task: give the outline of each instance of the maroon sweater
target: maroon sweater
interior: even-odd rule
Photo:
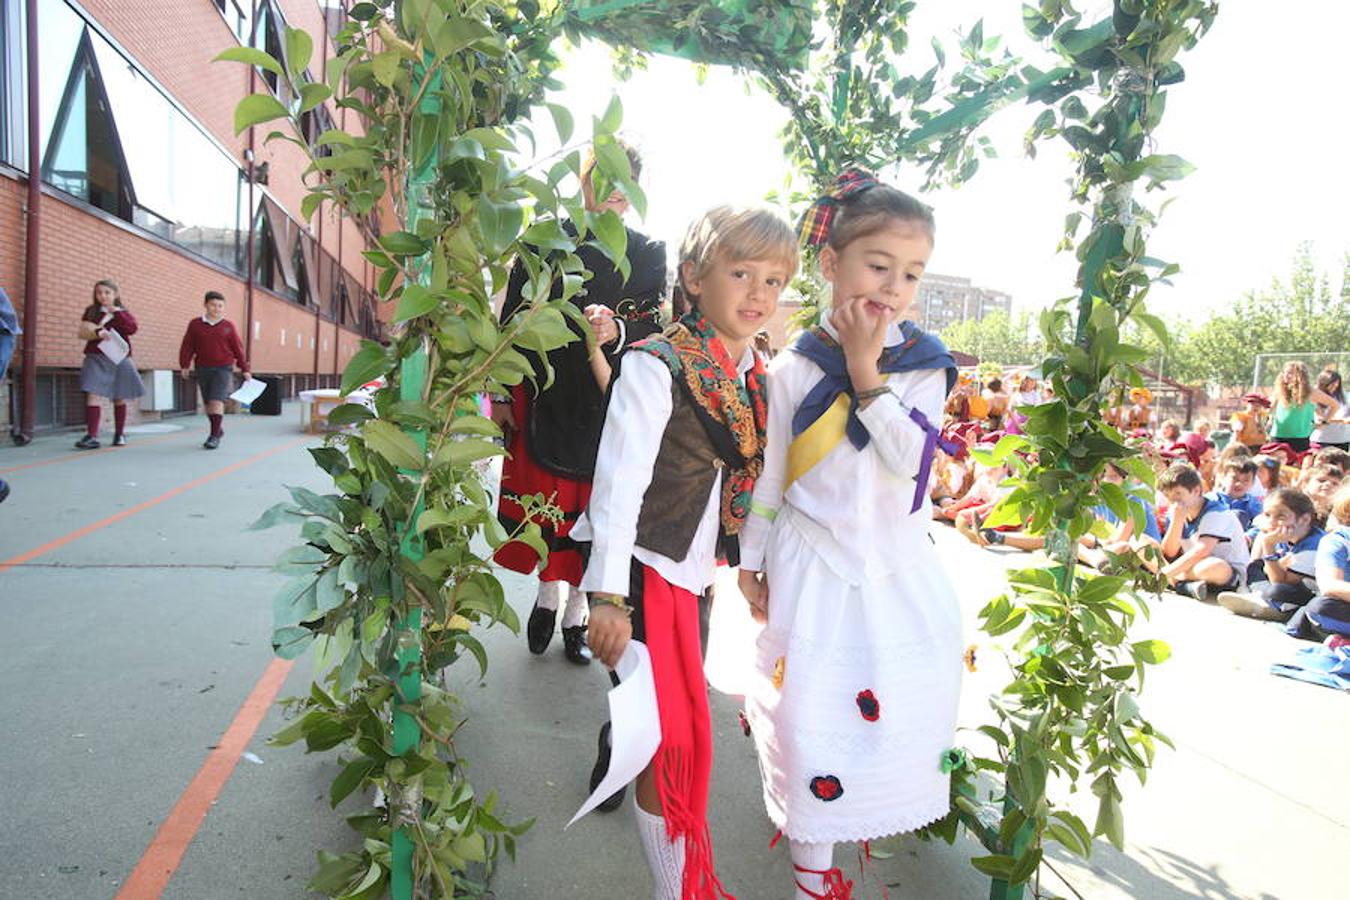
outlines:
[[[116,331],[127,341],[130,354],[130,336],[136,333],[138,325],[133,315],[127,309],[116,309],[111,320],[104,328]],[[99,340],[87,341],[83,354],[99,353]],[[85,318],[84,321],[91,321],[96,324],[103,318],[102,312]]]
[[[180,369],[187,369],[195,358],[197,367],[231,366],[236,363],[242,371],[250,371],[241,342],[232,323],[223,319],[212,325],[207,323],[204,318],[199,317],[190,321],[180,347]]]

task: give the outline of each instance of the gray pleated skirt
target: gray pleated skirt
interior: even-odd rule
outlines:
[[[85,355],[80,382],[81,390],[114,400],[126,400],[138,398],[145,393],[145,388],[131,356],[127,356],[120,363],[114,364],[101,351]]]

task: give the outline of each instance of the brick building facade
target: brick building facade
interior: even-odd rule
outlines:
[[[153,370],[176,370],[179,341],[188,320],[200,314],[206,290],[223,292],[257,373],[282,375],[284,392],[334,382],[363,337],[378,337],[381,329],[372,296],[373,272],[361,255],[378,233],[379,222],[339,219],[325,204],[308,223],[300,220],[306,154],[288,142],[263,143],[269,125],[234,135],[233,108],[246,94],[270,89],[263,73],[236,63],[211,63],[222,50],[250,42],[276,53],[287,25],[304,29],[315,38],[309,76],[320,81],[342,11],[336,0],[39,0],[38,9],[41,146],[33,153],[27,145],[25,0],[0,0],[0,232],[0,282],[23,317],[25,304],[37,298],[38,327],[30,345],[36,349],[39,394],[35,412],[39,429],[81,421],[78,375],[83,349],[75,330],[97,279],[112,278],[140,324],[132,355],[150,384]],[[42,176],[37,289],[25,284],[28,172]],[[313,136],[333,125],[360,134],[356,115],[329,102],[315,114]],[[196,399],[176,380],[171,404],[157,397],[154,406],[192,409]],[[17,396],[22,353],[16,350],[9,379]],[[0,396],[0,422],[7,421],[10,402]]]

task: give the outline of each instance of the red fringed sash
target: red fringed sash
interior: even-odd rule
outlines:
[[[710,715],[700,649],[698,599],[691,593],[668,583],[650,567],[644,566],[642,602],[647,644],[651,657],[663,738],[652,765],[669,839],[685,838],[683,900],[733,900],[717,879],[707,818],[707,808],[712,760],[712,744]]]

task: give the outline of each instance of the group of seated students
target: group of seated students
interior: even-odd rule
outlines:
[[[1217,604],[1241,616],[1286,623],[1286,633],[1298,638],[1350,643],[1350,478],[1350,453],[1332,446],[1300,454],[1283,445],[1262,445],[1260,454],[1236,440],[1218,454],[1205,434],[1177,434],[1171,444],[1139,443],[1141,454],[1154,468],[1157,483],[1152,503],[1142,497],[1149,492],[1118,465],[1107,464],[1100,479],[1119,486],[1143,514],[1121,519],[1105,505],[1093,509],[1099,524],[1079,540],[1079,562],[1105,571],[1129,553],[1166,578],[1176,593]],[[950,523],[971,542],[1029,551],[1043,549],[1046,537],[1011,526],[986,527],[985,520],[1009,490],[1007,464],[985,465],[972,459],[968,451],[976,435],[950,431],[956,454],[938,453],[930,484],[934,519]]]

